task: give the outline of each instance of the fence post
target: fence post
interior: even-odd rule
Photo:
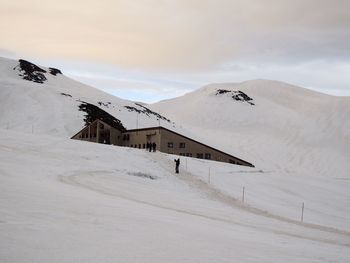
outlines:
[[[245,199],[245,187],[243,187],[242,198],[242,203],[244,203]]]
[[[304,201],[302,204],[302,210],[301,217],[301,221],[303,224],[304,210]]]
[[[208,173],[208,182],[210,185],[210,178],[211,180],[210,176],[211,176],[210,172],[210,168],[209,166]]]

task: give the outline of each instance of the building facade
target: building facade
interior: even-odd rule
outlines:
[[[121,143],[122,131],[119,130],[103,121],[97,119],[89,125],[85,127],[79,132],[70,139],[75,139],[92,142],[110,144],[117,145],[121,145]]]
[[[162,152],[177,155],[223,162],[246,166],[254,167],[254,165],[248,162],[219,150],[195,140],[185,136],[163,127],[154,127],[121,131],[101,120],[96,120],[83,129],[71,138],[75,139],[93,142],[110,144],[141,149],[147,149],[147,144],[156,143],[156,149]]]

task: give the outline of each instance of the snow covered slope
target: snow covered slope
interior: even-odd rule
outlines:
[[[240,83],[212,84],[178,98],[164,101],[149,106],[154,110],[162,112],[174,120],[181,123],[193,132],[199,133],[213,144],[233,154],[238,153],[244,159],[249,160],[261,169],[285,175],[303,174],[320,175],[342,178],[350,178],[350,98],[330,96],[280,82],[264,80],[255,80]]]
[[[201,135],[220,147],[231,153],[238,153],[242,158],[250,161],[262,169],[290,175],[310,174],[337,177],[350,177],[350,97],[336,97],[323,94],[275,81],[257,80],[234,84],[212,84],[178,98],[160,102],[149,106],[154,110],[160,111],[176,121],[181,122],[184,126]]]
[[[52,262],[82,262],[86,263],[103,262],[236,262],[348,262],[350,258],[349,207],[347,203],[350,197],[349,181],[324,177],[317,180],[312,176],[297,176],[284,179],[277,174],[263,174],[256,169],[209,161],[183,158],[179,176],[173,172],[173,156],[136,149],[84,142],[43,135],[18,133],[13,131],[0,129],[0,262]],[[301,200],[306,200],[304,223],[300,223]],[[240,200],[242,184],[246,186],[246,195],[244,205]],[[212,174],[210,184],[207,178],[209,166]]]
[[[350,258],[350,223],[349,123],[349,99],[331,97],[276,82],[256,81],[239,84],[224,84],[209,86],[180,98],[153,105],[155,112],[151,112],[139,104],[117,98],[67,78],[54,69],[39,67],[11,60],[0,59],[0,262],[241,262],[348,262]],[[199,139],[254,162],[256,169],[222,163],[182,157],[179,176],[174,173],[174,156],[135,149],[77,141],[67,139],[83,126],[85,113],[78,109],[83,102],[95,105],[115,116],[128,128],[159,125],[157,110],[168,114],[185,125]],[[161,125],[179,130],[172,121],[161,118]],[[301,203],[305,203],[304,223],[300,223]],[[242,194],[243,186],[245,190],[244,201]]]
[[[83,101],[97,106],[120,120],[125,127],[129,129],[140,127],[158,126],[160,121],[162,126],[169,127],[175,126],[170,121],[154,112],[150,112],[140,104],[125,100],[116,97],[68,78],[55,69],[40,67],[29,63],[0,58],[0,127],[11,130],[29,133],[49,134],[66,138],[69,138],[79,131],[85,124],[84,121],[85,112],[78,110]]]

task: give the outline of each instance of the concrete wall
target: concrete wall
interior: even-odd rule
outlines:
[[[160,129],[156,128],[152,129],[140,130],[136,131],[134,130],[123,133],[123,140],[121,145],[129,147],[145,149],[147,142],[156,143],[156,149],[158,150],[160,149],[159,144],[160,146]]]
[[[167,153],[179,155],[188,156],[196,158],[209,159],[219,161],[244,165],[245,163],[234,157],[224,153],[202,144],[193,140],[164,129],[161,129],[161,142],[160,151]],[[180,148],[180,142],[183,146],[184,143],[185,148]],[[169,147],[169,143],[172,144],[173,147]]]

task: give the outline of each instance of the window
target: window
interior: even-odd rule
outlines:
[[[200,159],[203,159],[203,154],[201,153],[197,153],[196,157]]]
[[[104,125],[102,124],[100,124],[100,129],[104,129]]]
[[[229,158],[229,163],[233,164],[237,164],[239,163],[234,160],[230,159]]]
[[[210,161],[211,157],[211,154],[209,153],[205,153],[205,159],[209,159]]]
[[[181,142],[179,144],[179,148],[185,148],[186,147],[185,143]]]
[[[168,148],[173,148],[173,142],[168,142]]]

